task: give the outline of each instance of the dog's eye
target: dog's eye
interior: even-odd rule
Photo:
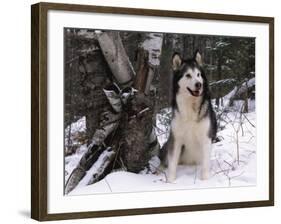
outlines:
[[[188,78],[191,78],[191,75],[189,74],[184,75]]]
[[[200,73],[197,73],[197,77],[201,76],[200,75]]]

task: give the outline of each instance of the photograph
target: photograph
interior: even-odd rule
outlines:
[[[181,11],[71,4],[39,3],[31,7],[31,25],[32,31],[31,58],[31,215],[33,219],[41,221],[185,212],[270,206],[274,206],[274,17],[211,13],[205,10],[201,12]]]
[[[256,38],[249,36],[202,35],[190,33],[170,33],[118,30],[107,30],[73,27],[64,27],[63,34],[63,116],[64,149],[55,149],[64,151],[64,169],[56,172],[64,172],[64,196],[142,192],[173,191],[195,189],[226,188],[243,188],[257,185],[256,102]]]

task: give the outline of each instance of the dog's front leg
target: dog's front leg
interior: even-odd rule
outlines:
[[[205,143],[203,146],[202,150],[202,154],[201,169],[201,173],[200,178],[203,180],[205,180],[209,178],[210,166],[210,159],[211,147],[211,143]]]
[[[173,148],[168,153],[168,169],[167,182],[171,183],[175,181],[176,177],[176,171],[179,160],[179,158],[181,151],[181,145],[175,142]]]

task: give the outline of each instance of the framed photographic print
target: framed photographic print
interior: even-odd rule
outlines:
[[[130,215],[265,206],[272,206],[274,202],[274,18],[187,12],[48,3],[39,3],[32,6],[32,147],[32,200],[31,217],[39,221],[50,220]]]

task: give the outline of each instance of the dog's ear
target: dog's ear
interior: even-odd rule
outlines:
[[[174,53],[172,59],[172,67],[174,71],[178,70],[182,64],[182,59],[181,57],[178,53]]]
[[[199,50],[196,50],[194,54],[194,59],[200,67],[201,66],[203,65],[203,61],[200,52],[199,54]]]

